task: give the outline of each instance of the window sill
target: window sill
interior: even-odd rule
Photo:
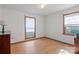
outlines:
[[[63,35],[65,35],[74,36],[74,34],[69,34],[63,33]]]

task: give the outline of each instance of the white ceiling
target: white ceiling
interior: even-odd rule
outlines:
[[[57,11],[66,9],[76,6],[78,4],[48,4],[44,7],[46,8],[41,9],[39,6],[39,4],[2,4],[4,5],[0,5],[4,7],[11,8],[22,11],[32,13],[33,14],[46,15]]]

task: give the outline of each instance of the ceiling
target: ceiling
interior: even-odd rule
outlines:
[[[2,4],[1,6],[9,8],[11,8],[21,11],[28,12],[34,14],[42,15],[46,15],[57,11],[67,9],[78,5],[76,4],[48,4],[44,7],[46,8],[40,8],[40,4]]]

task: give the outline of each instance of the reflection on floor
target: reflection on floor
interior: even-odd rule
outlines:
[[[38,39],[26,42],[16,44],[12,44],[11,47],[11,53],[16,54],[73,54],[74,52],[74,47],[70,45],[69,45],[56,41],[45,38],[40,38],[42,39]]]
[[[56,53],[59,54],[74,54],[74,51],[70,51],[65,49],[61,49]],[[75,49],[71,48],[69,48],[73,50]]]

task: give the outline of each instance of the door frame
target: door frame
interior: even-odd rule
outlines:
[[[25,40],[28,39],[32,38],[36,38],[36,18],[35,17],[25,16],[24,17],[24,24],[25,36]],[[35,25],[34,31],[35,29],[34,36],[34,37],[27,38],[26,35],[27,35],[26,30],[26,18],[33,18],[35,23],[35,24],[34,27]]]

